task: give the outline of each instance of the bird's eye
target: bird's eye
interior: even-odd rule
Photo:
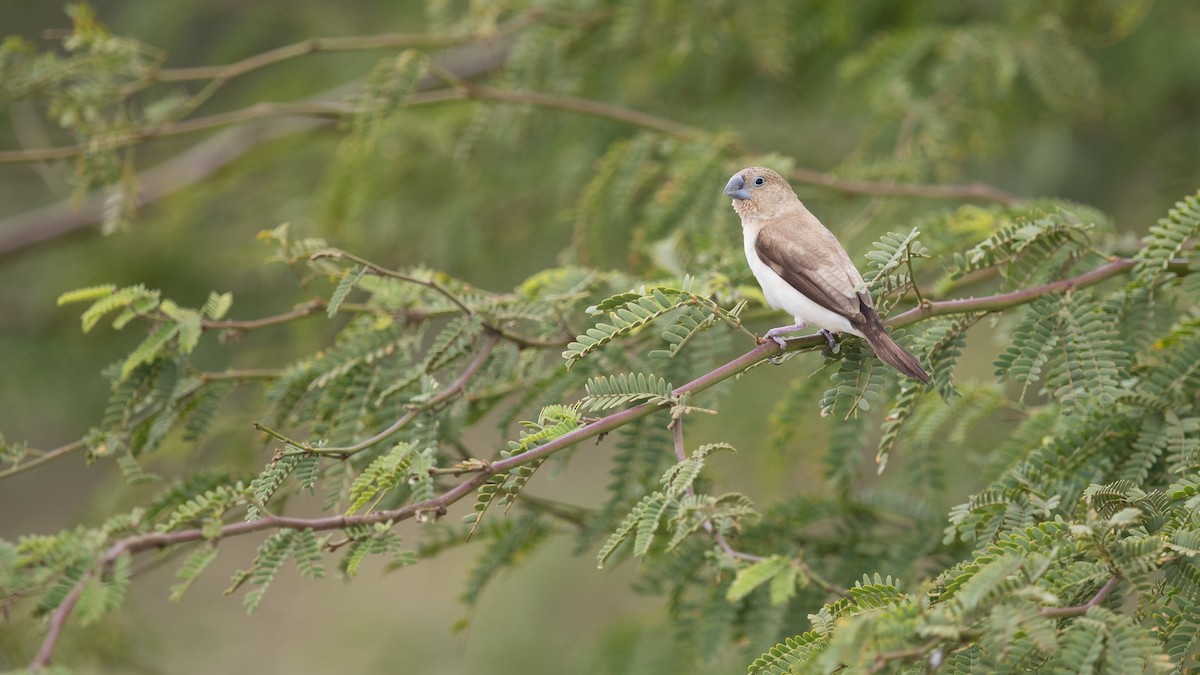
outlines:
[[[760,177],[755,178],[754,183],[754,185],[759,186],[763,185],[765,182],[764,178],[760,176]]]

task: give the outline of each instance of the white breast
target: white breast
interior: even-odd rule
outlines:
[[[846,318],[819,305],[802,294],[785,281],[759,258],[754,248],[757,233],[747,228],[744,232],[744,249],[747,261],[762,289],[767,303],[774,308],[782,310],[793,316],[797,323],[804,323],[815,328],[861,336],[860,332],[854,328]]]

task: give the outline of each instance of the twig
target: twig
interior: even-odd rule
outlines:
[[[912,259],[911,242],[906,243],[906,253],[905,260],[910,276],[912,290],[916,297],[918,305],[924,305],[925,301],[921,293],[915,272],[912,263]]]
[[[337,249],[330,249],[312,254],[309,259],[333,258],[348,260],[365,267],[368,272],[377,276],[392,278],[411,283],[433,290],[449,300],[453,304],[466,316],[471,317],[477,316],[477,311],[470,307],[456,294],[432,279],[424,279],[386,268],[348,252]],[[509,331],[489,321],[482,321],[485,328],[522,347],[557,348],[564,346],[565,342],[561,340],[552,340],[530,337]]]
[[[325,301],[318,299],[312,299],[298,305],[291,311],[258,319],[248,320],[202,320],[202,328],[213,330],[230,330],[245,331],[278,325],[300,318],[316,314],[324,310],[326,306]]]
[[[932,650],[938,646],[939,642],[935,640],[927,643],[921,646],[888,652],[878,654],[873,664],[866,672],[872,674],[880,672],[886,667],[889,662],[899,660],[905,661],[923,658]]]
[[[70,613],[77,603],[87,582],[94,572],[88,571],[82,576],[64,599],[51,617],[46,635],[37,653],[27,669],[31,672],[44,668],[50,664],[53,650],[64,628]],[[118,556],[113,556],[111,561],[106,554],[104,564],[105,569],[111,565]]]
[[[32,459],[20,463],[14,466],[0,472],[0,480],[19,474],[51,461],[59,458],[84,447],[84,443],[81,439],[55,449],[46,452]]]
[[[280,137],[327,125],[334,121],[331,117],[304,117],[292,115],[283,119],[267,116],[236,128],[227,129],[138,175],[138,208],[152,203],[179,189],[203,179],[257,146]],[[98,190],[81,201],[68,200],[13,216],[0,221],[0,258],[48,242],[99,222],[104,210],[105,194]],[[505,62],[511,38],[466,45],[444,51],[438,58],[444,66],[463,78],[475,77],[496,70]],[[359,90],[359,84],[351,83],[333,88],[309,99],[315,101],[347,97]],[[414,95],[412,103],[431,102],[445,98],[446,91]],[[427,78],[418,85],[418,90],[425,91],[437,85],[439,80]]]
[[[334,455],[347,457],[375,445],[393,435],[406,426],[418,415],[426,411],[435,409],[452,398],[462,393],[470,380],[482,366],[502,337],[498,332],[489,331],[476,355],[455,380],[436,395],[425,401],[414,405],[397,421],[382,431],[369,438],[349,446],[341,447],[317,447],[292,440],[255,422],[255,428],[268,434],[280,441],[300,449],[302,454]]]
[[[539,106],[580,113],[657,131],[681,138],[692,138],[705,134],[703,130],[645,113],[588,99],[529,91],[506,90],[477,85],[465,84],[463,90],[466,96],[473,98]],[[1018,197],[981,182],[962,184],[929,184],[863,181],[848,179],[811,169],[797,168],[790,172],[790,177],[797,181],[843,192],[873,195],[904,196],[935,198],[958,198],[991,201],[1009,205],[1019,202]],[[742,154],[760,154],[752,148],[739,141],[732,145]]]
[[[1084,288],[1097,284],[1132,268],[1137,261],[1130,258],[1120,258],[1082,274],[1035,287],[996,295],[974,298],[953,299],[926,303],[890,318],[887,322],[891,327],[902,327],[923,319],[944,315],[984,311],[988,312],[1001,310],[1028,303],[1032,300],[1042,296],[1078,288]]]
[[[600,418],[562,436],[518,454],[491,463],[488,470],[480,472],[436,497],[394,509],[353,516],[339,515],[314,518],[271,516],[252,521],[232,523],[222,527],[218,536],[224,538],[272,529],[309,529],[321,531],[387,522],[396,523],[424,514],[441,514],[451,505],[471,494],[495,475],[549,456],[586,440],[609,433],[632,422],[664,409],[668,403],[648,402]],[[768,341],[675,389],[672,398],[705,390],[748,369],[778,352],[780,347],[772,341]],[[101,569],[108,569],[119,556],[206,539],[205,533],[200,527],[166,533],[151,533],[126,537],[113,543],[101,562]],[[991,297],[930,303],[893,318],[893,325],[903,318],[902,326],[936,315],[1008,308],[1014,305],[1011,293]],[[1018,292],[1025,301],[1066,288],[1095,284],[1133,266],[1134,260],[1119,259],[1107,265],[1074,278]],[[36,669],[48,663],[62,625],[76,603],[64,601],[51,616],[51,626],[61,627],[47,634],[30,669]],[[1115,576],[1089,603],[1075,608],[1045,608],[1043,612],[1086,611],[1090,604],[1102,602],[1117,584]],[[825,340],[819,334],[789,340],[790,345],[816,344]],[[83,584],[82,579],[67,597],[77,600]]]
[[[351,261],[366,268],[369,272],[377,276],[393,278],[425,287],[435,291],[446,298],[468,316],[472,316],[476,313],[455,294],[437,282],[431,279],[424,279],[386,268],[348,252],[337,249],[330,249],[312,254],[309,258],[314,261],[323,258],[333,258]]]
[[[281,369],[229,369],[224,371],[216,371],[200,372],[198,375],[201,380],[206,382],[228,380],[276,379],[284,375],[285,371]]]
[[[1079,616],[1085,614],[1091,609],[1102,603],[1115,589],[1120,580],[1120,576],[1114,575],[1104,584],[1090,600],[1083,604],[1065,607],[1049,607],[1043,608],[1038,612],[1041,616],[1058,618]]]
[[[178,82],[207,79],[228,82],[245,74],[289,60],[319,52],[340,52],[367,51],[404,48],[438,49],[495,39],[538,22],[538,14],[531,12],[499,25],[487,33],[463,35],[446,35],[411,33],[394,33],[374,35],[314,38],[263,52],[224,66],[206,66],[162,69],[147,78],[154,82]]]

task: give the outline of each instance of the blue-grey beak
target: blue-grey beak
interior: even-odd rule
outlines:
[[[746,200],[750,199],[750,194],[745,188],[745,179],[740,175],[734,175],[727,183],[724,190],[724,194],[735,199]]]

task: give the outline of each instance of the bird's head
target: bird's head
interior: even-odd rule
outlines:
[[[750,167],[740,171],[732,176],[725,186],[724,194],[732,198],[735,211],[744,218],[754,216],[771,216],[775,210],[798,201],[791,187],[781,175],[771,169],[763,167]]]

